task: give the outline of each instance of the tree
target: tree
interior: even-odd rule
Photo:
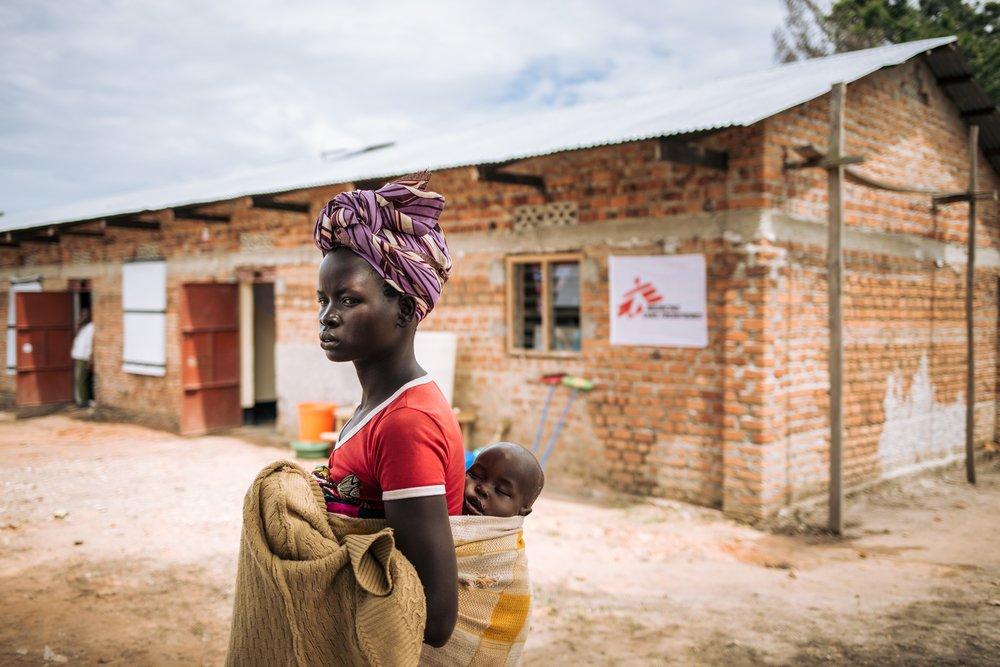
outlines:
[[[784,0],[787,15],[784,24],[773,32],[776,60],[784,62],[883,45],[949,35],[956,35],[976,77],[993,100],[1000,99],[1000,1],[933,0],[836,0],[825,10],[817,0]]]

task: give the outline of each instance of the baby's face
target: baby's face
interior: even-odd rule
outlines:
[[[532,481],[524,464],[511,452],[501,448],[490,448],[481,453],[466,473],[465,498],[463,508],[463,514],[502,517],[530,514],[529,487]]]

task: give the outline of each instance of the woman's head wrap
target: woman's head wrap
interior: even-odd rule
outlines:
[[[434,306],[451,271],[452,263],[442,231],[437,221],[445,205],[444,196],[424,189],[430,176],[424,174],[388,183],[378,190],[356,190],[339,194],[327,204],[315,222],[313,240],[324,256],[336,246],[348,247],[367,261],[384,280],[395,289],[415,299],[417,320],[422,320]]]

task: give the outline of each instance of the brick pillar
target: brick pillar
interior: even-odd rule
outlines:
[[[723,508],[726,513],[746,519],[763,517],[775,509],[785,490],[785,451],[779,435],[784,427],[784,416],[778,406],[778,389],[776,335],[780,321],[779,301],[781,285],[781,270],[785,263],[785,251],[765,242],[746,245],[725,292],[724,368],[723,393]]]

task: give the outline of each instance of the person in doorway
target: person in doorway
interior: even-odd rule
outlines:
[[[89,307],[82,307],[79,314],[79,327],[73,341],[71,352],[71,356],[74,362],[74,371],[75,387],[74,398],[76,405],[83,407],[89,406],[93,403],[92,388],[92,360],[94,329],[94,325],[91,319]]]
[[[362,402],[343,429],[327,463],[316,474],[329,511],[354,517],[383,518],[394,531],[395,545],[413,565],[424,589],[427,615],[423,641],[432,646],[443,646],[452,634],[457,618],[457,566],[449,516],[462,514],[464,491],[464,451],[460,428],[445,396],[414,358],[414,338],[418,324],[436,304],[453,265],[438,220],[444,206],[443,196],[426,190],[428,173],[392,182],[375,191],[359,190],[338,194],[324,209],[314,225],[314,241],[323,254],[318,276],[319,344],[331,362],[353,362],[362,388]]]

